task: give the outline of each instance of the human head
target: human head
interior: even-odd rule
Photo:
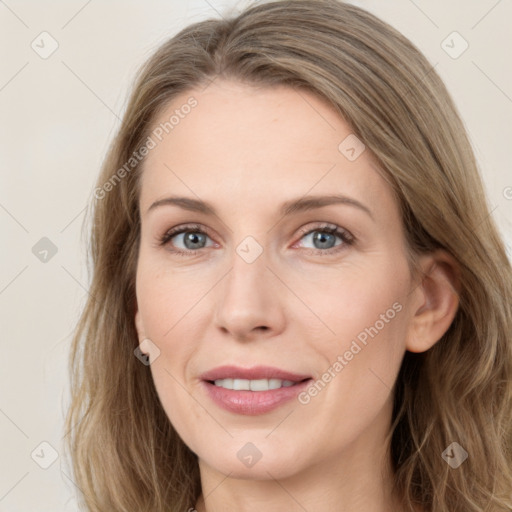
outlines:
[[[499,453],[498,432],[507,419],[503,415],[485,438],[477,441],[463,433],[468,424],[479,425],[475,418],[489,416],[490,396],[498,400],[497,412],[510,402],[510,392],[504,393],[499,383],[510,375],[510,345],[504,335],[510,327],[510,266],[488,211],[471,148],[455,107],[437,74],[411,43],[387,25],[359,8],[329,0],[262,4],[232,20],[210,20],[187,28],[161,47],[142,69],[119,131],[99,180],[99,189],[140,150],[155,128],[156,121],[173,99],[220,76],[259,87],[285,86],[314,93],[329,103],[376,160],[395,195],[403,223],[412,273],[420,276],[419,257],[442,249],[457,262],[460,306],[451,327],[436,344],[424,352],[406,353],[396,384],[391,446],[398,485],[410,500],[421,501],[428,493],[439,495],[442,482],[449,481],[454,489],[464,490],[464,472],[452,473],[440,455],[454,436],[465,440],[475,458],[464,467],[476,472],[481,452],[498,468],[505,461]],[[95,269],[89,302],[82,326],[88,336],[85,357],[94,371],[85,379],[81,397],[91,396],[91,410],[77,430],[91,459],[103,457],[104,482],[110,472],[126,476],[128,470],[93,442],[96,435],[117,432],[137,462],[131,476],[143,474],[143,467],[172,468],[171,478],[191,482],[182,494],[184,508],[198,491],[197,461],[173,430],[159,402],[150,373],[132,354],[139,341],[133,320],[136,307],[136,274],[140,244],[140,185],[144,167],[142,159],[120,177],[95,205],[95,229],[91,247]],[[164,501],[162,477],[157,472],[141,477],[138,501],[149,500],[150,490],[158,489],[157,496]],[[450,415],[450,404],[466,399],[468,406]],[[437,510],[456,498],[447,494]],[[148,443],[142,447],[134,443],[140,434]],[[420,453],[419,447],[426,443],[430,454]],[[121,411],[132,412],[126,419]]]

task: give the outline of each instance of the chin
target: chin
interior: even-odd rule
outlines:
[[[232,478],[244,480],[254,480],[285,479],[290,477],[297,473],[300,469],[297,456],[297,449],[293,449],[288,452],[284,452],[281,444],[280,449],[269,446],[268,442],[263,446],[264,443],[259,443],[261,450],[255,447],[257,443],[244,442],[240,448],[237,442],[235,448],[223,449],[219,452],[209,453],[204,457],[199,456],[200,464],[205,464],[211,467],[217,471]],[[268,451],[267,455],[264,454]]]

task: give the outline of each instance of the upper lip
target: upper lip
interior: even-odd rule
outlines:
[[[207,381],[213,381],[221,379],[232,378],[252,380],[265,379],[273,379],[288,380],[294,382],[299,382],[309,378],[311,376],[294,373],[273,367],[265,366],[257,366],[250,368],[248,368],[226,365],[212,369],[204,373],[200,377],[201,379]]]

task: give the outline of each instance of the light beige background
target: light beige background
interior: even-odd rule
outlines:
[[[67,357],[71,331],[86,298],[89,278],[85,264],[85,244],[80,239],[84,210],[108,144],[119,123],[135,71],[157,46],[188,23],[209,17],[225,16],[244,7],[248,2],[206,0],[88,1],[45,2],[8,0],[0,3],[0,45],[2,54],[0,72],[0,226],[2,238],[0,277],[1,343],[0,386],[0,512],[48,512],[77,510],[75,494],[80,492],[70,478],[70,470],[62,455],[63,419],[68,401]],[[494,216],[510,248],[512,241],[512,178],[510,153],[512,140],[512,61],[510,57],[512,2],[505,0],[454,1],[438,0],[361,0],[353,3],[365,7],[393,25],[418,45],[447,84],[463,116],[481,166]],[[467,50],[454,60],[441,44],[455,30],[470,44]],[[58,248],[56,254],[43,263],[31,250],[45,236]],[[58,42],[57,50],[44,60],[31,48],[32,41],[49,50],[50,39],[41,40],[43,30]],[[459,50],[463,41],[451,38],[445,43]],[[46,470],[38,464],[51,462],[52,454],[58,458]]]

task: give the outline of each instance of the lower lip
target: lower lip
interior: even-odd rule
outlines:
[[[266,413],[273,410],[294,398],[309,385],[311,379],[307,380],[288,387],[282,387],[277,389],[265,391],[233,390],[223,388],[215,385],[207,381],[202,381],[208,395],[217,405],[231,412],[246,415],[257,415]]]

